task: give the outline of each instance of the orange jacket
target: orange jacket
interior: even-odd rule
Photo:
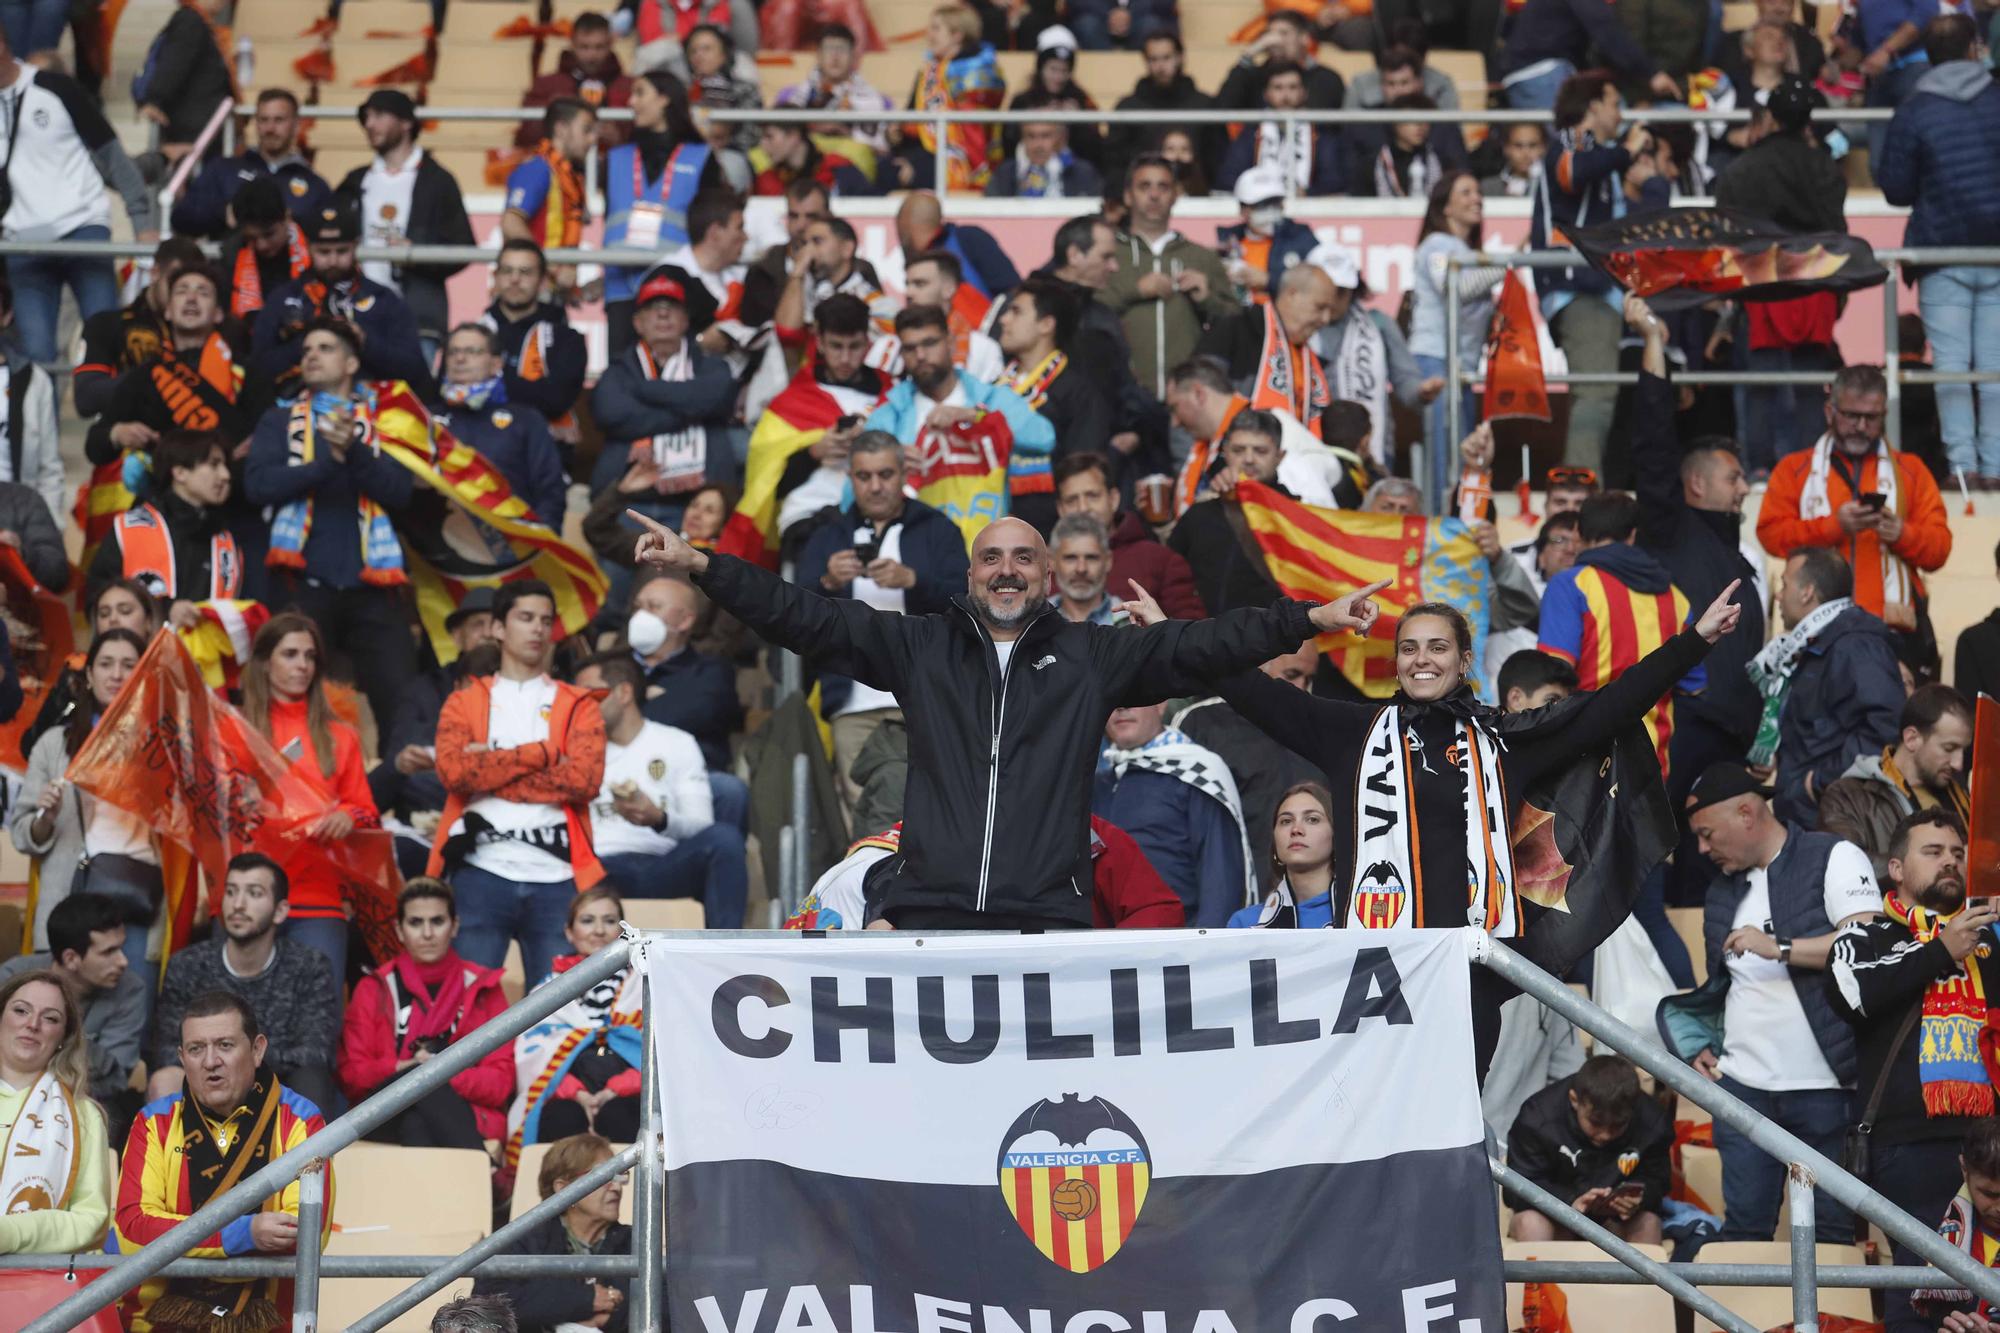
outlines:
[[[489,794],[517,802],[561,805],[565,810],[575,882],[580,891],[595,886],[606,874],[593,849],[588,806],[601,790],[606,746],[605,729],[597,703],[589,693],[559,681],[549,721],[549,740],[507,749],[467,753],[467,746],[486,744],[490,719],[492,677],[469,680],[447,698],[440,712],[436,739],[437,771],[448,796],[425,873],[436,877],[444,872],[444,847],[450,832],[472,799]]]
[[[367,771],[357,731],[342,721],[329,722],[336,766],[331,776],[321,772],[307,726],[307,703],[272,699],[269,712],[270,742],[283,754],[290,748],[292,768],[333,798],[352,817],[356,830],[379,827],[379,815],[367,778]],[[341,877],[329,861],[309,844],[276,840],[264,845],[256,847],[283,865],[289,880],[289,913],[296,918],[335,918],[343,915]]]
[[[1880,537],[1870,529],[1851,536],[1841,528],[1836,514],[1842,504],[1856,498],[1838,469],[1829,469],[1827,498],[1834,513],[1813,520],[1800,517],[1801,494],[1811,470],[1813,449],[1802,449],[1783,457],[1772,472],[1757,520],[1757,537],[1766,550],[1781,559],[1806,546],[1823,546],[1838,550],[1854,569],[1855,602],[1878,616],[1884,616]],[[1903,520],[1903,532],[1889,549],[1911,566],[1914,585],[1922,590],[1921,571],[1935,571],[1947,561],[1952,548],[1952,535],[1938,486],[1923,463],[1912,453],[1891,451],[1897,471],[1897,508]],[[1878,456],[1865,459],[1861,474],[1863,493],[1874,491]]]

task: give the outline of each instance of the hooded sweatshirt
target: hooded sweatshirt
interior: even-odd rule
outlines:
[[[1170,230],[1157,248],[1133,233],[1118,237],[1118,268],[1097,298],[1120,316],[1131,351],[1131,367],[1135,380],[1164,401],[1167,372],[1193,355],[1205,323],[1235,311],[1241,302],[1219,252]],[[1177,270],[1201,272],[1207,279],[1207,295],[1200,301],[1180,290],[1164,298],[1142,297],[1137,290],[1140,279],[1155,272],[1171,274]]]
[[[1898,107],[1887,134],[1881,160],[1872,170],[1888,202],[1912,208],[1903,242],[1908,246],[1986,245],[2000,229],[2000,90],[1987,70],[1973,59],[1939,63],[1919,79],[1911,95]]]

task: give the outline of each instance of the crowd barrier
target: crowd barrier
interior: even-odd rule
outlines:
[[[297,1279],[294,1328],[316,1329],[318,1281],[333,1276],[420,1276],[422,1280],[348,1327],[352,1333],[372,1333],[466,1273],[613,1277],[632,1281],[629,1327],[636,1333],[657,1333],[664,1321],[664,1158],[657,1099],[660,1080],[652,1037],[652,1009],[648,990],[641,1074],[644,1109],[639,1142],[456,1257],[325,1258],[319,1251],[319,1228],[302,1215],[297,1256],[277,1259],[183,1260],[184,1253],[294,1180],[316,1180],[330,1158],[491,1051],[626,965],[641,938],[771,940],[766,932],[636,932],[627,926],[624,938],[536,991],[209,1203],[153,1244],[130,1256],[73,1256],[74,1270],[103,1269],[101,1275],[23,1327],[23,1333],[63,1333],[156,1275],[267,1276],[290,1274]],[[1508,1282],[1653,1283],[1729,1333],[1760,1332],[1696,1284],[1713,1287],[1790,1285],[1796,1328],[1815,1329],[1820,1286],[1892,1290],[1957,1284],[2000,1304],[2000,1275],[1938,1236],[1933,1226],[1902,1213],[1877,1192],[1671,1055],[1652,1037],[1616,1019],[1497,940],[1469,927],[1464,931],[1472,959],[1535,998],[1789,1166],[1790,1265],[1667,1264],[1642,1253],[1493,1159],[1491,1175],[1618,1262],[1508,1261],[1503,1270]],[[627,1168],[637,1169],[632,1252],[625,1256],[501,1256],[499,1252],[532,1227]],[[1815,1184],[1931,1265],[1927,1268],[1818,1265],[1814,1246],[1812,1192]],[[0,1257],[0,1269],[47,1269],[60,1260],[44,1254]],[[842,931],[823,936],[790,935],[800,948],[838,947]],[[320,1198],[307,1183],[301,1199]]]

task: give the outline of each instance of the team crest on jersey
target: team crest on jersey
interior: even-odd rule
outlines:
[[[371,295],[364,295],[354,302],[354,310],[358,313],[365,313],[375,306],[375,297]]]
[[[1111,1259],[1130,1236],[1147,1197],[1152,1167],[1143,1133],[1122,1110],[1105,1099],[1069,1093],[1054,1101],[1044,1099],[1021,1113],[1004,1136],[996,1168],[1003,1201],[1030,1243],[1057,1267],[1079,1274],[1093,1271]]]
[[[302,198],[306,195],[308,188],[306,181],[301,177],[293,176],[288,183],[288,187],[295,198]]]
[[[663,780],[666,774],[666,764],[664,759],[656,757],[650,760],[647,767],[648,776],[656,781]]]
[[[1617,1166],[1621,1176],[1626,1177],[1631,1176],[1638,1166],[1640,1159],[1639,1153],[1633,1151],[1621,1152],[1617,1160]]]
[[[1376,862],[1368,867],[1355,886],[1351,915],[1356,926],[1368,929],[1390,929],[1398,924],[1407,904],[1408,894],[1395,867],[1387,862]]]

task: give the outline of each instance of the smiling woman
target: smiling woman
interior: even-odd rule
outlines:
[[[93,1246],[104,1232],[110,1213],[105,1124],[101,1113],[89,1097],[87,1052],[79,1008],[57,972],[27,971],[0,987],[0,1140],[9,1148],[0,1164],[0,1253],[72,1253]]]

